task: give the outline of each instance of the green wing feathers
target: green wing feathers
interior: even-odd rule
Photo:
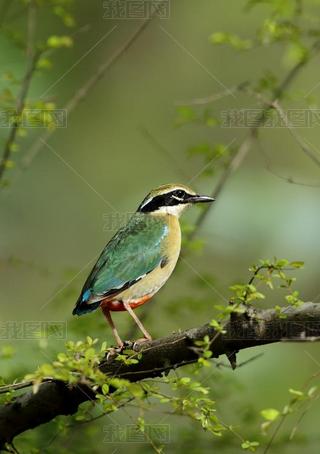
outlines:
[[[135,213],[126,226],[119,230],[106,246],[89,276],[83,288],[75,309],[73,313],[80,314],[93,310],[100,304],[88,304],[89,299],[102,299],[109,295],[116,294],[132,285],[159,265],[164,257],[164,253],[162,249],[163,241],[168,234],[168,227],[165,221],[160,218],[140,213]]]

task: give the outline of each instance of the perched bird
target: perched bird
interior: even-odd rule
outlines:
[[[183,184],[167,184],[150,191],[126,225],[119,230],[105,247],[85,283],[72,314],[80,315],[93,311],[100,306],[102,311],[111,327],[114,337],[119,347],[124,346],[111,317],[110,311],[127,311],[135,321],[142,332],[145,340],[151,340],[151,336],[146,330],[136,315],[133,310],[149,301],[167,281],[174,269],[180,253],[181,245],[181,232],[178,218],[185,208],[195,203],[212,202],[213,198],[198,194]]]

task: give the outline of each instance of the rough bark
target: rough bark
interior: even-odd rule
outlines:
[[[138,364],[127,366],[112,359],[102,361],[100,368],[103,373],[135,381],[151,378],[167,373],[171,370],[197,361],[200,352],[193,343],[197,340],[201,340],[207,335],[212,340],[211,347],[213,359],[226,354],[234,367],[237,352],[243,349],[281,341],[312,341],[320,339],[320,304],[306,303],[299,308],[286,307],[283,311],[287,318],[280,318],[273,309],[256,312],[251,318],[246,314],[239,316],[235,316],[226,324],[224,334],[217,333],[210,324],[180,332],[144,344],[139,347],[143,352],[142,357]],[[75,413],[81,403],[94,398],[92,391],[85,386],[71,387],[62,382],[50,381],[42,384],[37,393],[27,392],[17,398],[12,402],[0,408],[0,449],[4,448],[5,443],[9,443],[18,435],[27,430],[32,429],[51,420],[59,415],[70,415]]]

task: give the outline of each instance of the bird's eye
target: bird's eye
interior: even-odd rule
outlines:
[[[176,192],[175,190],[175,195],[180,198],[183,198],[184,195],[184,191],[182,190],[177,190]]]

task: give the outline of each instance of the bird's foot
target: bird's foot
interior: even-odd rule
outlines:
[[[107,349],[107,361],[111,361],[112,360],[118,355],[122,353],[125,349],[132,348],[133,344],[131,341],[125,341],[120,345],[119,345],[116,347],[111,347]]]
[[[107,362],[110,361],[116,357],[122,351],[122,347],[118,346],[120,347],[114,348],[116,347],[111,347],[107,349],[107,357],[106,355]]]
[[[138,351],[140,350],[140,346],[145,343],[152,341],[152,340],[151,336],[150,338],[143,337],[145,338],[140,338],[136,340],[133,344],[132,348],[134,351]]]

